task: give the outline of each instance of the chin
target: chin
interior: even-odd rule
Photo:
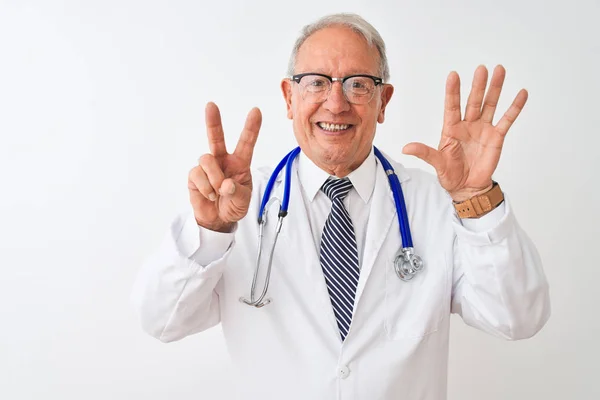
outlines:
[[[341,144],[331,144],[326,146],[321,146],[318,150],[318,156],[321,161],[329,165],[337,165],[346,164],[349,160],[349,156],[350,150],[347,145]]]

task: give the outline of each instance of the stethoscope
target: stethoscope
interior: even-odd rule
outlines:
[[[301,150],[297,147],[286,155],[275,168],[266,186],[258,214],[258,221],[259,227],[257,256],[255,270],[249,300],[242,297],[240,301],[248,305],[260,308],[270,303],[272,299],[265,299],[269,285],[274,251],[282,225],[283,219],[287,216],[289,201],[291,182],[292,165]],[[402,241],[402,247],[398,252],[394,261],[394,268],[397,276],[404,281],[410,281],[424,267],[422,259],[414,253],[412,240],[404,198],[399,179],[391,165],[378,149],[374,146],[374,153],[381,163],[386,173],[393,196],[397,213]],[[267,217],[267,211],[271,204],[276,201],[280,203],[279,211],[274,240],[270,250],[264,288],[260,296],[255,300],[256,284],[261,260],[263,235]],[[285,175],[283,201],[276,198],[270,198],[271,191],[279,174],[285,166]]]

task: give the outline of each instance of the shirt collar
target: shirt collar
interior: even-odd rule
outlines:
[[[354,188],[365,203],[368,203],[374,189],[375,183],[377,163],[372,147],[369,155],[358,168],[351,172],[347,177],[352,183]],[[331,175],[314,164],[305,154],[301,152],[298,161],[298,172],[300,182],[308,198],[312,202],[323,184]]]

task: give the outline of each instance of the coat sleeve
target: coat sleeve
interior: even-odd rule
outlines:
[[[198,227],[192,214],[186,213],[175,218],[160,246],[143,264],[136,279],[131,296],[131,302],[137,312],[143,328],[150,335],[164,342],[171,342],[210,328],[220,322],[219,298],[217,288],[220,282],[227,259],[234,244],[234,233],[226,234],[208,231]]]
[[[550,315],[550,304],[548,283],[544,274],[540,257],[532,241],[520,227],[511,209],[509,202],[506,198],[502,206],[477,221],[460,220],[454,212],[453,223],[455,233],[452,256],[453,262],[452,312],[460,315],[466,324],[508,340],[515,340],[528,338],[536,334],[546,323]]]

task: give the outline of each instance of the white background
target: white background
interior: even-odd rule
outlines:
[[[375,143],[405,165],[429,168],[423,162],[401,155],[402,145],[413,140],[437,146],[442,118],[445,77],[453,69],[461,75],[465,100],[476,65],[485,64],[490,70],[500,62],[507,68],[507,78],[496,121],[522,86],[530,91],[529,103],[508,136],[496,177],[513,202],[519,221],[538,245],[551,286],[553,316],[545,328],[534,339],[507,343],[466,327],[457,316],[453,319],[449,380],[450,400],[551,399],[598,399],[599,318],[598,303],[599,193],[598,189],[600,104],[599,1],[419,1],[364,1],[230,2],[112,0],[108,1],[0,1],[0,399],[229,399],[234,392],[229,374],[231,369],[219,327],[167,346],[143,334],[127,300],[137,268],[162,237],[172,217],[187,205],[186,174],[207,147],[204,125],[204,104],[212,99],[221,107],[228,144],[233,149],[249,108],[259,105],[265,118],[253,160],[255,166],[276,162],[295,143],[279,88],[296,35],[302,26],[325,14],[343,11],[357,12],[371,22],[386,40],[395,94]]]

